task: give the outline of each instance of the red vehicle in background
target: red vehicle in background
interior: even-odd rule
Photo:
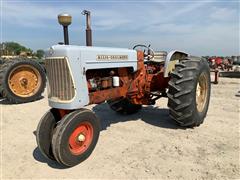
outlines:
[[[213,56],[214,57],[206,57],[206,58],[208,61],[210,68],[210,70],[213,74],[214,72],[214,80],[211,81],[216,84],[218,83],[219,73],[230,72],[228,71],[233,70],[233,60],[231,58],[225,57],[225,58]]]
[[[232,62],[231,60],[226,58],[224,59],[220,57],[212,57],[208,59],[209,64],[211,69],[216,69],[224,71],[226,70],[228,71],[232,69]]]

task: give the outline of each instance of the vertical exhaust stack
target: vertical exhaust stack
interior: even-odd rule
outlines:
[[[69,45],[69,40],[68,31],[68,27],[71,23],[72,19],[71,15],[70,15],[66,13],[63,13],[58,15],[58,20],[59,24],[63,26],[64,36],[64,43],[65,45]]]
[[[82,15],[86,15],[86,46],[92,46],[92,37],[91,22],[90,15],[90,11],[84,10],[82,13]]]

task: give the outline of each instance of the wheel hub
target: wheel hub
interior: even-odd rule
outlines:
[[[75,155],[79,155],[86,151],[87,149],[90,145],[92,141],[93,137],[93,129],[92,125],[88,122],[82,122],[71,134],[68,141],[69,145],[70,152]]]
[[[85,135],[81,134],[80,133],[77,139],[80,143],[81,142],[85,141],[86,138]]]
[[[24,78],[20,78],[20,80],[19,80],[21,84],[21,86],[25,87],[26,88],[28,84],[28,79]]]

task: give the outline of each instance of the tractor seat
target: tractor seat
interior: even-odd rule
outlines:
[[[153,59],[149,60],[151,61],[159,63],[164,63],[166,59],[167,53],[166,51],[156,51],[155,50]]]

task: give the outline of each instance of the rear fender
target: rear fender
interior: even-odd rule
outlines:
[[[164,76],[165,78],[168,77],[169,73],[172,72],[175,67],[175,64],[181,59],[185,58],[189,56],[189,54],[185,52],[176,50],[172,50],[174,51],[170,51],[167,56],[165,61],[164,68]]]

